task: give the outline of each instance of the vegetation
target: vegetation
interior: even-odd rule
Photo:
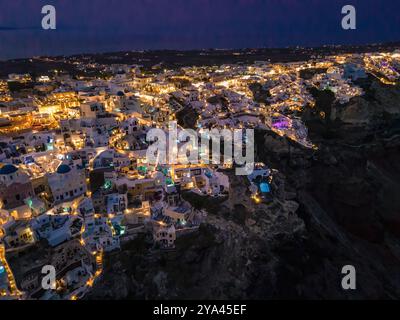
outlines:
[[[221,209],[221,204],[227,199],[226,197],[220,198],[211,198],[207,196],[201,196],[192,192],[186,192],[182,195],[184,199],[184,200],[188,201],[195,209],[200,210],[205,210],[209,213],[213,214],[217,214]]]
[[[196,124],[199,117],[199,115],[194,109],[187,107],[182,110],[176,113],[176,116],[178,124],[184,128],[194,129],[196,128]]]
[[[315,76],[313,75],[319,74],[326,73],[327,69],[328,68],[313,68],[311,69],[304,69],[300,71],[300,77],[305,80],[309,80],[313,78]]]

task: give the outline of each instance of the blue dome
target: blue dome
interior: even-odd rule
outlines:
[[[71,171],[71,169],[68,165],[62,164],[57,168],[57,173],[59,174],[63,174],[67,173]]]
[[[119,96],[125,96],[124,92],[120,91],[118,91],[117,94]]]
[[[18,171],[18,170],[14,165],[8,164],[4,166],[0,169],[0,175],[6,175],[14,173]]]

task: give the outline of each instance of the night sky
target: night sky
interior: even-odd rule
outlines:
[[[123,50],[154,49],[242,48],[255,47],[315,46],[326,44],[360,44],[400,40],[400,0],[43,0],[0,0],[0,59],[6,59],[39,55],[71,54],[89,52],[103,52]],[[341,8],[346,4],[353,4],[357,10],[357,31],[346,31],[341,28]],[[46,4],[53,4],[57,10],[57,30],[41,30],[41,7]]]

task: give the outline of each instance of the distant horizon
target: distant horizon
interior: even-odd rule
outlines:
[[[87,53],[132,51],[133,50],[196,50],[212,48],[221,49],[259,48],[318,47],[329,44],[340,45],[366,45],[372,43],[385,43],[400,40],[400,18],[398,14],[400,7],[399,0],[352,0],[351,4],[357,9],[357,30],[344,30],[341,25],[343,6],[349,4],[347,0],[324,1],[320,0],[145,0],[104,0],[86,1],[72,0],[66,1],[54,0],[50,2],[57,10],[57,30],[42,30],[41,25],[42,14],[40,9],[50,1],[44,0],[16,0],[0,2],[0,60],[29,58],[35,56],[67,56]]]
[[[78,52],[69,54],[38,55],[26,56],[23,57],[0,59],[1,62],[4,62],[18,60],[26,60],[41,57],[45,58],[68,57],[91,55],[109,55],[121,53],[132,52],[140,53],[141,52],[194,52],[217,51],[234,51],[257,50],[278,50],[302,48],[305,49],[321,49],[325,47],[333,48],[334,47],[350,48],[353,47],[368,47],[389,46],[391,45],[400,47],[400,40],[395,40],[393,41],[366,43],[344,44],[324,44],[312,46],[292,45],[293,46],[275,47],[274,46],[268,47],[258,47],[228,48],[189,48],[179,49],[165,48],[143,49],[128,49],[109,51]]]

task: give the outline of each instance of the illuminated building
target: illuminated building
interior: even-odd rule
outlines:
[[[67,108],[80,107],[80,102],[78,96],[73,92],[57,92],[59,93],[54,93],[47,96],[43,99],[35,99],[35,103],[39,111],[39,113],[52,114],[65,111]]]
[[[0,198],[2,205],[3,209],[14,209],[21,206],[25,204],[24,200],[33,196],[34,195],[32,185],[28,175],[20,170],[13,165],[7,164],[0,167]]]
[[[58,167],[56,172],[48,174],[48,184],[55,203],[59,203],[71,200],[86,193],[86,182],[85,173],[83,169],[79,169],[75,166],[71,167],[65,164],[62,164]]]

